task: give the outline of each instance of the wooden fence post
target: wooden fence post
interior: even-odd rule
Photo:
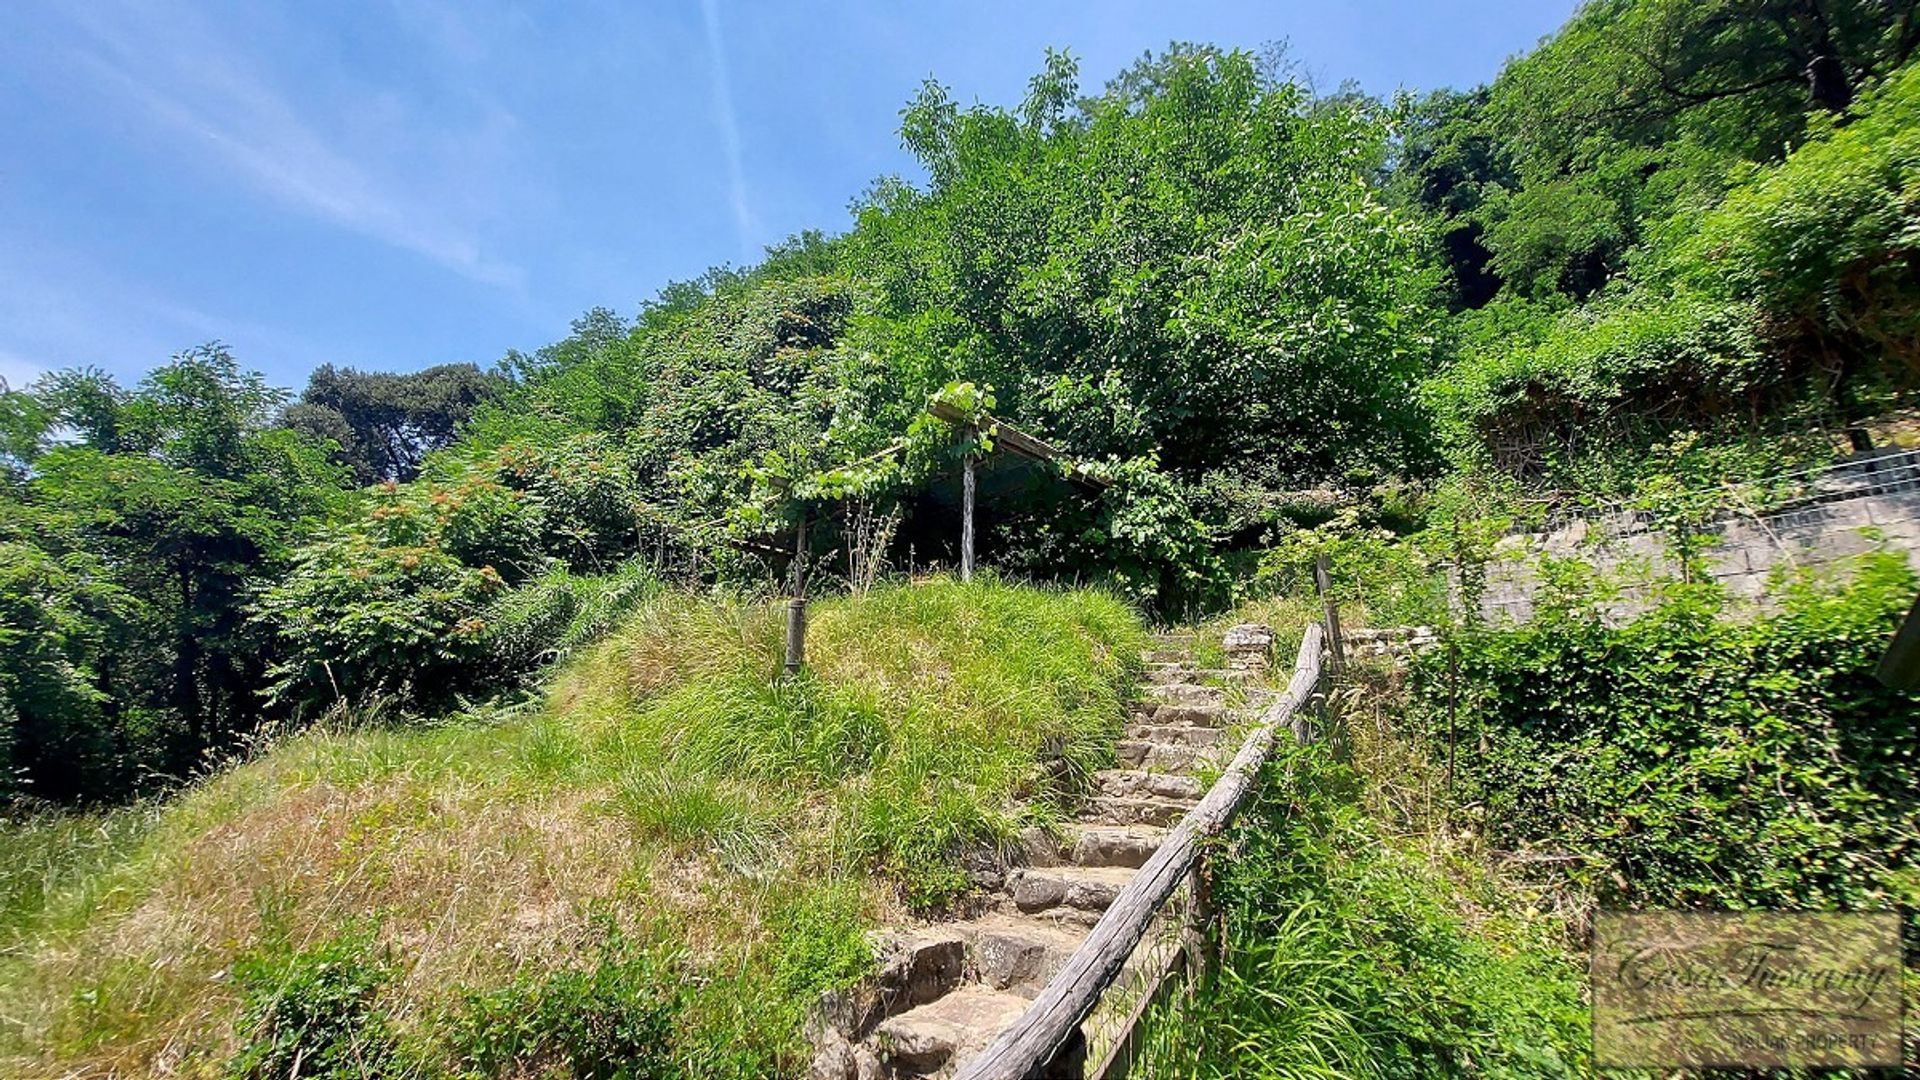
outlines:
[[[1314,571],[1316,587],[1323,601],[1325,628],[1328,640],[1331,672],[1337,676],[1343,671],[1344,663],[1343,644],[1336,601],[1332,592],[1330,576],[1330,564],[1328,556],[1323,552],[1316,556]]]
[[[972,580],[975,556],[975,523],[974,519],[976,490],[974,454],[970,453],[963,458],[963,480],[962,525],[960,562],[961,578],[964,583]]]
[[[797,675],[804,662],[804,645],[806,629],[806,561],[808,549],[808,529],[807,518],[803,509],[797,528],[794,562],[792,575],[793,595],[788,604],[787,613],[784,673],[789,676]]]

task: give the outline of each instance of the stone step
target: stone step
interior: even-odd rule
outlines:
[[[1059,920],[1010,912],[990,913],[953,926],[968,940],[968,970],[971,981],[990,988],[1030,997],[1040,992],[1087,935],[1084,925],[1063,925]]]
[[[1131,714],[1135,721],[1165,726],[1174,725],[1221,727],[1232,721],[1232,710],[1221,704],[1160,704],[1151,706],[1136,706]]]
[[[1232,668],[1220,668],[1200,669],[1196,668],[1191,671],[1195,680],[1205,683],[1234,684],[1242,684],[1256,680],[1255,673],[1242,669]]]
[[[1204,786],[1194,777],[1176,774],[1135,770],[1114,770],[1098,771],[1094,776],[1096,790],[1102,795],[1128,797],[1150,797],[1170,799],[1198,799],[1204,795]]]
[[[1152,663],[1147,665],[1146,673],[1149,686],[1173,683],[1185,683],[1193,680],[1197,670],[1191,661]]]
[[[1138,868],[1150,858],[1164,840],[1166,833],[1164,829],[1142,826],[1121,826],[1105,824],[1069,825],[1061,856],[1061,862],[1084,867],[1117,867]]]
[[[866,1017],[850,1017],[854,1031],[866,1028],[879,1016],[892,1016],[936,999],[960,984],[965,964],[965,939],[950,927],[937,925],[918,930],[884,935],[875,942],[878,966],[866,983],[872,994],[858,1003],[867,1009]]]
[[[1102,796],[1093,800],[1093,810],[1099,820],[1116,824],[1130,825],[1135,824],[1169,827],[1183,817],[1192,806],[1193,802],[1158,799]]]
[[[1118,893],[1137,872],[1131,867],[1093,866],[1044,867],[1015,870],[1007,881],[1007,891],[1014,909],[1024,914],[1033,915],[1062,908],[1091,913],[1104,912]]]
[[[1149,664],[1160,664],[1175,663],[1191,660],[1190,651],[1184,648],[1151,648],[1143,652],[1143,660]]]
[[[1153,685],[1147,688],[1146,700],[1159,705],[1208,705],[1220,703],[1224,698],[1224,691],[1220,687],[1188,682],[1174,682]]]
[[[1209,747],[1221,744],[1228,734],[1225,728],[1187,724],[1154,724],[1131,724],[1126,727],[1124,736],[1125,740],[1149,742],[1172,746]]]
[[[1225,747],[1205,748],[1140,740],[1125,740],[1116,745],[1117,757],[1121,764],[1132,769],[1178,774],[1191,774],[1200,764],[1224,760]]]
[[[1159,632],[1149,635],[1148,641],[1152,646],[1166,648],[1191,648],[1196,639],[1195,633],[1188,631],[1173,631],[1169,632]]]
[[[979,1052],[1026,1010],[1028,999],[980,985],[968,985],[937,1000],[886,1020],[876,1029],[875,1041],[885,1066],[896,1076],[930,1076]]]

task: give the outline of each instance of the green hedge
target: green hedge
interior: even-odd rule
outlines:
[[[1458,638],[1458,684],[1452,684],[1445,650],[1425,656],[1417,671],[1417,699],[1437,740],[1449,729],[1448,703],[1456,699],[1457,797],[1482,819],[1487,841],[1500,849],[1553,848],[1577,857],[1576,869],[1606,903],[1732,907],[1879,907],[1915,892],[1912,865],[1920,798],[1913,774],[1920,701],[1880,686],[1871,671],[1914,595],[1915,577],[1898,555],[1868,556],[1845,587],[1822,588],[1806,580],[1785,587],[1777,613],[1757,618],[1731,618],[1713,588],[1675,587],[1651,610],[1625,626],[1608,626],[1592,604],[1548,595],[1535,620],[1521,627],[1463,633]]]

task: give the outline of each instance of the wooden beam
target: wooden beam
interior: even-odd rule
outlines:
[[[1333,594],[1330,576],[1330,559],[1324,551],[1316,555],[1314,570],[1314,581],[1323,603],[1325,631],[1328,637],[1330,666],[1335,675],[1341,674],[1344,667],[1344,646],[1339,619],[1337,602]]]
[[[784,671],[786,675],[793,676],[798,674],[804,662],[804,645],[806,629],[806,564],[808,553],[808,532],[806,512],[803,508],[797,527],[792,576],[793,595],[788,604],[786,629]]]
[[[1087,473],[1065,453],[1052,445],[1001,420],[989,416],[980,419],[978,426],[993,438],[996,451],[1004,449],[1018,456],[1041,462],[1058,463],[1066,468],[1069,480],[1097,490],[1104,490],[1108,483]],[[929,413],[956,426],[971,426],[974,419],[945,402],[933,402],[928,407]]]
[[[1309,624],[1304,632],[1293,675],[1284,694],[1267,710],[1232,762],[1200,803],[1176,824],[1155,853],[1120,892],[1101,919],[1028,1009],[991,1044],[954,1073],[954,1080],[1023,1080],[1045,1066],[1057,1049],[1068,1042],[1121,971],[1151,923],[1198,857],[1202,839],[1223,829],[1250,792],[1278,734],[1311,696],[1320,678],[1323,632],[1319,624]]]

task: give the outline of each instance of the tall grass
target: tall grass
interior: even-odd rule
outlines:
[[[1362,667],[1355,675],[1366,684],[1334,695],[1345,716],[1342,742],[1284,751],[1263,774],[1259,797],[1229,833],[1215,883],[1224,964],[1190,996],[1175,998],[1150,1019],[1143,1074],[1187,1077],[1360,1078],[1472,1077],[1521,1078],[1585,1076],[1589,1070],[1583,967],[1569,946],[1569,927],[1536,892],[1487,870],[1451,837],[1428,797],[1431,766],[1389,723],[1401,697],[1391,679]]]
[[[1265,780],[1271,791],[1235,831],[1235,854],[1217,884],[1227,959],[1217,976],[1190,999],[1177,999],[1151,1021],[1147,1075],[1300,1078],[1495,1077],[1528,1078],[1585,1076],[1587,1052],[1581,969],[1550,919],[1538,917],[1486,882],[1468,883],[1436,867],[1421,849],[1382,834],[1358,804],[1351,773],[1318,747],[1273,766]]]
[[[583,649],[551,678],[539,708],[428,727],[329,726],[295,735],[139,818],[50,819],[0,828],[0,853],[22,854],[7,870],[0,976],[0,1075],[204,1074],[267,1060],[304,1040],[330,1038],[350,1050],[302,1060],[378,1061],[387,1075],[438,1075],[488,1062],[529,1074],[618,1049],[601,1035],[670,1015],[671,1043],[657,1048],[669,1074],[756,1076],[799,1070],[803,1011],[823,987],[856,977],[865,959],[864,930],[956,896],[963,855],[1060,813],[1074,797],[1072,779],[1106,763],[1136,677],[1142,626],[1125,604],[1103,594],[938,580],[815,605],[806,673],[782,680],[779,609],[752,601],[649,591],[605,641]],[[640,1003],[622,988],[670,976],[689,989]],[[550,1033],[538,1016],[592,1018]]]
[[[99,879],[103,872],[126,858],[154,826],[158,811],[153,804],[144,803],[111,810],[78,812],[49,809],[0,820],[0,956],[10,955],[19,949],[19,940],[35,923],[52,898],[64,896]]]

